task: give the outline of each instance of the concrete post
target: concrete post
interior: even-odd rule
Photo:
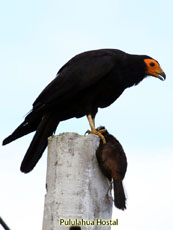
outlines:
[[[70,226],[81,224],[86,226],[81,226],[82,230],[92,229],[95,230],[101,229],[100,223],[102,223],[100,219],[107,220],[111,220],[112,216],[112,202],[105,199],[105,196],[109,187],[108,181],[102,174],[100,170],[96,159],[95,152],[99,144],[99,139],[96,135],[81,136],[75,133],[64,133],[57,136],[49,137],[48,152],[48,157],[47,176],[46,183],[47,193],[45,197],[45,201],[43,225],[43,230],[69,230]],[[112,227],[104,225],[104,230],[110,230]],[[94,227],[93,224],[97,224]],[[62,224],[69,224],[65,225]]]

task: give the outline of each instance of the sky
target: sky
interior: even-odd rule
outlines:
[[[173,83],[172,70],[173,34],[172,26],[173,18],[172,10],[173,4],[171,0],[155,0],[151,1],[123,0],[91,0],[83,1],[75,0],[71,1],[45,0],[16,1],[9,0],[1,2],[0,10],[0,74],[1,78],[0,91],[1,117],[0,122],[0,137],[1,141],[13,131],[23,120],[25,116],[32,107],[32,103],[43,89],[55,76],[60,67],[76,54],[88,50],[104,48],[117,48],[129,53],[146,54],[158,60],[168,78],[163,82],[157,79],[150,77],[146,79],[137,86],[126,90],[120,98],[108,108],[100,109],[96,117],[96,126],[103,125],[121,142],[127,155],[128,167],[124,183],[128,199],[127,208],[124,212],[114,209],[113,218],[119,218],[119,225],[114,230],[132,229],[136,230],[153,229],[151,230],[173,229],[172,215],[173,199],[173,186],[172,182],[173,172],[172,164],[173,160],[173,110],[172,106],[173,96],[172,87]],[[43,216],[45,189],[47,149],[35,169],[29,174],[20,173],[20,164],[32,138],[33,133],[6,146],[0,146],[0,179],[1,183],[0,196],[0,216],[5,220],[12,230],[20,230],[41,229]],[[56,134],[64,132],[76,132],[83,135],[89,126],[86,118],[72,119],[59,124]]]

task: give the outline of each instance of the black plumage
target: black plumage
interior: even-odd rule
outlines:
[[[151,75],[161,79],[165,79],[165,75],[156,60],[144,55],[131,55],[119,50],[113,49],[103,49],[101,50],[97,50],[85,52],[78,55],[73,58],[62,67],[57,74],[56,78],[43,90],[33,104],[33,107],[31,111],[26,117],[23,123],[9,136],[3,141],[3,145],[7,144],[31,132],[36,131],[32,141],[27,151],[21,166],[21,171],[26,173],[32,170],[42,155],[47,145],[47,138],[52,135],[55,131],[59,122],[74,117],[79,118],[85,115],[87,115],[93,133],[95,133],[94,119],[99,107],[103,108],[108,106],[116,100],[123,92],[127,88],[137,84],[148,75]],[[154,62],[154,66],[150,64]]]
[[[103,133],[103,134],[106,140],[106,144],[103,144],[102,140],[96,152],[96,154],[99,166],[103,174],[108,178],[110,182],[113,181],[114,195],[114,203],[117,208],[124,210],[126,207],[126,198],[122,182],[125,176],[125,175],[127,168],[127,159],[125,153],[121,144],[120,143],[113,135],[109,134],[107,130]],[[102,129],[104,128],[103,126]]]

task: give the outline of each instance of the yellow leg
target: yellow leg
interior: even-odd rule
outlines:
[[[95,122],[91,115],[87,115],[87,116],[89,123],[89,124],[91,128],[91,130],[95,129]]]
[[[88,115],[87,116],[89,122],[90,128],[91,126],[91,131],[88,130],[87,133],[92,134],[98,135],[103,142],[104,145],[106,142],[106,140],[105,137],[101,134],[106,131],[104,129],[102,130],[97,131],[95,128],[95,122],[91,115],[90,114]]]

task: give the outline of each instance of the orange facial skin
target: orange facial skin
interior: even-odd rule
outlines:
[[[165,80],[166,78],[166,76],[162,69],[157,61],[153,59],[147,58],[148,59],[144,59],[144,61],[146,65],[147,69],[146,70],[146,74],[149,75],[153,76],[160,79],[161,80]]]

